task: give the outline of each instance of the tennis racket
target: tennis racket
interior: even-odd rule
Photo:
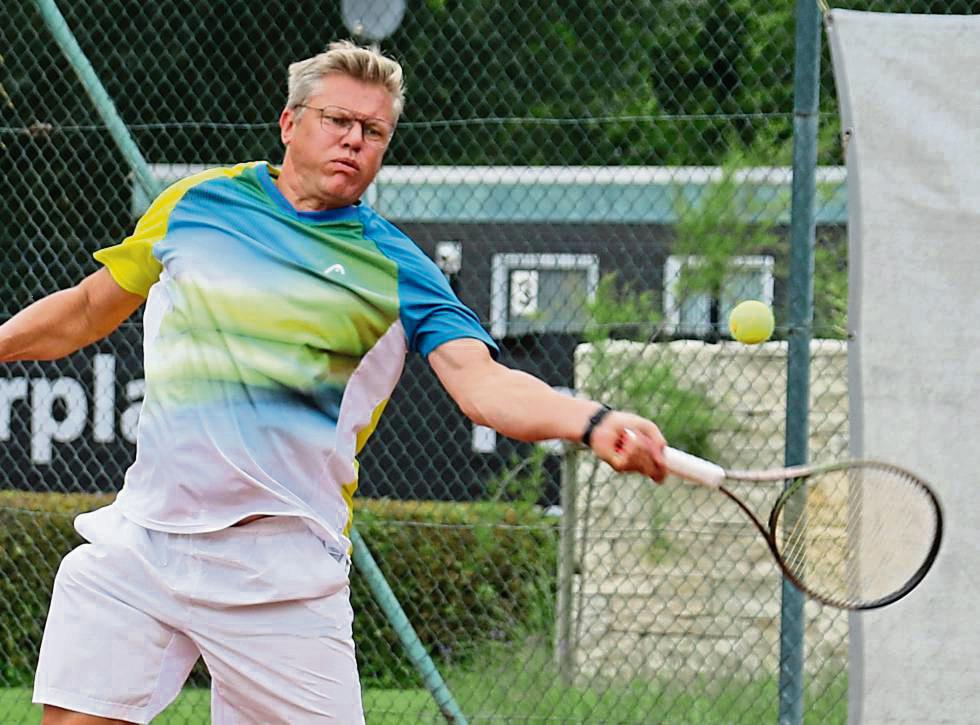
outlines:
[[[886,606],[904,597],[922,581],[937,557],[942,536],[943,520],[940,502],[928,484],[914,474],[895,465],[876,461],[855,461],[758,471],[726,470],[713,463],[669,447],[663,451],[668,470],[689,482],[716,489],[735,502],[748,516],[762,534],[783,573],[804,594],[827,605],[845,610],[866,610]],[[724,484],[733,482],[756,483],[785,482],[785,487],[769,513],[768,526]]]

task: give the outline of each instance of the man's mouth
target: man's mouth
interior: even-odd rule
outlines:
[[[353,159],[341,158],[335,158],[330,160],[330,163],[338,164],[346,167],[356,172],[360,171],[360,167],[358,163]]]

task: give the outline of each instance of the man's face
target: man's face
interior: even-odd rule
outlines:
[[[315,91],[306,101],[305,108],[285,109],[280,117],[281,137],[286,149],[286,157],[305,198],[322,203],[322,208],[333,208],[349,205],[359,200],[380,169],[391,131],[395,124],[392,95],[380,85],[366,83],[342,74],[332,74],[323,78]]]

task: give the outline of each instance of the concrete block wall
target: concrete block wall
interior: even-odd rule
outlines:
[[[562,616],[571,616],[574,678],[581,682],[639,677],[674,681],[708,676],[744,678],[777,677],[781,577],[761,536],[737,506],[721,494],[671,480],[659,487],[637,476],[620,476],[585,454],[576,454],[576,563],[571,604],[559,607]],[[687,341],[648,345],[615,340],[598,349],[583,344],[576,353],[576,388],[619,408],[636,407],[594,377],[596,354],[603,354],[606,365],[643,367],[668,363],[679,380],[704,392],[728,423],[711,436],[720,464],[730,469],[782,466],[784,451],[787,344],[778,341],[751,347],[735,343],[711,344]],[[810,455],[812,460],[841,458],[847,455],[847,349],[843,341],[813,341],[811,362]],[[807,671],[812,675],[832,677],[843,670],[847,654],[847,615],[807,602]],[[778,493],[778,483],[771,487],[747,487],[740,492],[765,517]]]

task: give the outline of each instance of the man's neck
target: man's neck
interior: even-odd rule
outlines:
[[[347,205],[325,200],[319,195],[309,193],[299,181],[301,176],[292,169],[287,158],[281,167],[278,174],[270,174],[270,177],[280,192],[297,212],[319,212],[342,207]]]

